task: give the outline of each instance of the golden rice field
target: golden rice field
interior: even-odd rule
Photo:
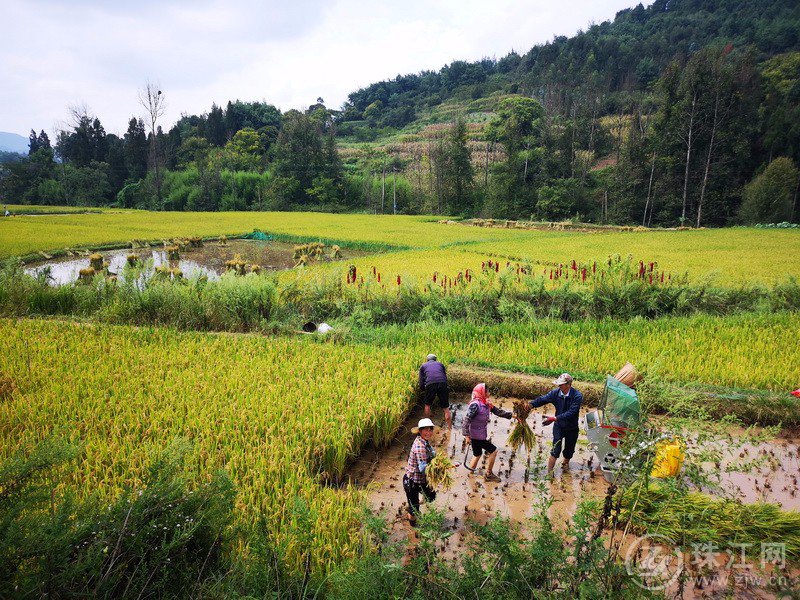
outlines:
[[[567,323],[553,320],[541,320],[485,326],[456,322],[434,327],[427,324],[386,327],[375,332],[366,342],[377,347],[392,345],[418,357],[434,351],[443,362],[461,362],[517,370],[547,369],[553,372],[576,371],[598,380],[630,361],[646,374],[681,384],[705,384],[738,388],[765,389],[786,394],[800,386],[800,346],[789,339],[800,329],[800,314],[793,312],[775,314],[744,314],[722,317],[703,315],[622,321],[594,320]]]
[[[132,239],[159,240],[173,237],[247,234],[256,228],[272,233],[369,245],[393,246],[407,251],[360,259],[356,264],[364,270],[375,266],[387,277],[411,277],[419,281],[427,280],[434,272],[455,274],[489,258],[547,263],[601,261],[611,255],[633,255],[634,260],[657,261],[663,270],[676,274],[688,273],[692,279],[711,276],[724,285],[735,285],[745,282],[770,283],[800,276],[800,231],[739,228],[679,231],[602,231],[596,232],[532,231],[439,224],[430,217],[375,215],[344,215],[317,213],[273,213],[239,212],[217,213],[170,213],[108,210],[97,214],[19,216],[0,220],[0,258],[77,247],[94,247],[111,244],[123,244]]]
[[[321,213],[251,212],[176,212],[120,211],[91,214],[32,216],[18,216],[0,220],[0,258],[15,255],[23,255],[41,250],[57,250],[66,247],[88,247],[127,242],[132,239],[159,240],[171,237],[233,235],[248,233],[260,229],[267,232],[314,238],[325,238],[346,241],[405,247],[434,248],[446,244],[513,238],[514,232],[501,229],[491,229],[437,225],[431,217],[375,215],[348,215]]]
[[[66,437],[81,446],[80,457],[66,468],[65,484],[81,494],[95,493],[110,500],[125,486],[137,486],[153,457],[173,440],[186,439],[193,444],[187,467],[196,480],[207,480],[216,468],[227,469],[237,487],[237,519],[246,524],[263,515],[277,540],[285,544],[298,569],[309,539],[294,508],[297,498],[307,503],[313,522],[310,553],[315,567],[322,569],[358,551],[362,492],[324,486],[325,477],[338,475],[369,440],[389,441],[409,410],[417,367],[423,356],[433,350],[445,361],[558,370],[568,369],[600,375],[630,360],[645,371],[671,380],[788,391],[800,380],[800,351],[797,344],[775,342],[800,329],[800,314],[784,313],[776,315],[744,315],[720,318],[702,316],[674,319],[566,323],[547,321],[481,327],[462,324],[392,327],[376,330],[372,338],[349,344],[324,343],[308,337],[266,338],[258,336],[181,333],[167,329],[78,324],[38,320],[0,320],[0,372],[14,380],[16,392],[0,404],[0,460],[52,434]]]
[[[168,330],[84,325],[32,320],[0,320],[0,372],[13,379],[17,389],[11,398],[0,402],[0,459],[55,433],[80,444],[82,452],[67,474],[67,483],[83,495],[94,491],[110,499],[124,486],[137,484],[156,453],[174,439],[188,439],[194,447],[187,467],[198,479],[207,480],[215,469],[226,468],[239,490],[237,513],[245,522],[261,513],[279,540],[287,543],[293,557],[301,556],[293,508],[295,499],[306,500],[313,516],[312,556],[318,568],[356,552],[360,501],[358,492],[325,487],[320,482],[322,472],[336,476],[369,439],[388,441],[401,422],[409,406],[415,364],[389,349],[343,347],[304,339],[267,339],[256,337],[178,333]]]
[[[800,275],[800,230],[767,230],[751,228],[730,228],[728,229],[669,231],[607,231],[586,233],[578,232],[538,232],[539,236],[470,245],[470,252],[492,255],[537,263],[602,260],[612,254],[633,255],[636,260],[655,261],[664,269],[676,274],[687,272],[693,280],[702,277],[712,277],[721,283],[734,285],[757,281],[768,283]]]

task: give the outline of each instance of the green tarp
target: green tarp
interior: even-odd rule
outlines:
[[[603,419],[605,424],[623,427],[631,427],[639,422],[641,415],[640,405],[636,391],[609,375],[606,380],[606,385],[599,407],[603,412]]]

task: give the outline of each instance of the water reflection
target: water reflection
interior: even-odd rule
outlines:
[[[213,269],[192,260],[182,258],[177,261],[168,261],[166,252],[158,249],[148,249],[135,252],[144,263],[144,271],[138,269],[136,274],[143,275],[146,279],[153,275],[155,268],[161,266],[178,267],[186,278],[193,278],[205,276],[210,280],[217,280],[221,274]],[[49,269],[48,283],[57,286],[72,283],[78,280],[80,270],[89,267],[89,257],[80,257],[49,261],[33,267],[26,268],[25,272],[32,276],[37,277],[43,272]],[[123,280],[128,256],[133,253],[128,248],[104,253],[104,260],[107,264],[110,274],[114,274]]]

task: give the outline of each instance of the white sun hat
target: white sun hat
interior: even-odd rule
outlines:
[[[420,429],[428,427],[434,428],[434,422],[429,418],[422,418],[418,423],[417,427],[413,427],[411,430],[412,433],[417,434]]]

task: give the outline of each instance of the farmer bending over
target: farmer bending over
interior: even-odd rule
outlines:
[[[562,373],[553,383],[557,388],[537,398],[530,403],[533,408],[549,404],[554,404],[556,416],[543,416],[543,426],[553,424],[553,446],[548,462],[548,474],[552,474],[557,459],[563,450],[563,469],[569,469],[569,461],[573,456],[579,432],[578,421],[580,408],[583,398],[582,394],[572,387],[573,377],[567,373]]]
[[[488,422],[491,414],[508,419],[512,419],[512,413],[499,408],[488,402],[488,396],[485,383],[480,383],[472,390],[472,398],[462,425],[462,432],[468,444],[472,445],[473,457],[471,463],[465,466],[472,474],[476,470],[481,454],[485,452],[487,459],[486,468],[484,477],[486,481],[499,482],[500,478],[492,472],[498,449],[488,440],[487,429]]]
[[[428,485],[425,471],[428,465],[435,455],[435,451],[429,442],[434,432],[434,423],[428,418],[423,418],[418,422],[418,426],[410,430],[417,435],[412,445],[403,478],[403,486],[408,502],[408,515],[409,521],[412,525],[416,525],[416,516],[419,512],[420,502],[420,491],[424,495],[427,502],[433,502],[436,497],[436,492]]]
[[[431,418],[431,406],[437,397],[439,401],[439,405],[444,409],[445,426],[449,428],[451,425],[451,414],[449,406],[449,392],[446,371],[444,365],[438,361],[434,354],[429,354],[425,363],[419,368],[419,385],[424,394],[423,400],[425,417]]]

